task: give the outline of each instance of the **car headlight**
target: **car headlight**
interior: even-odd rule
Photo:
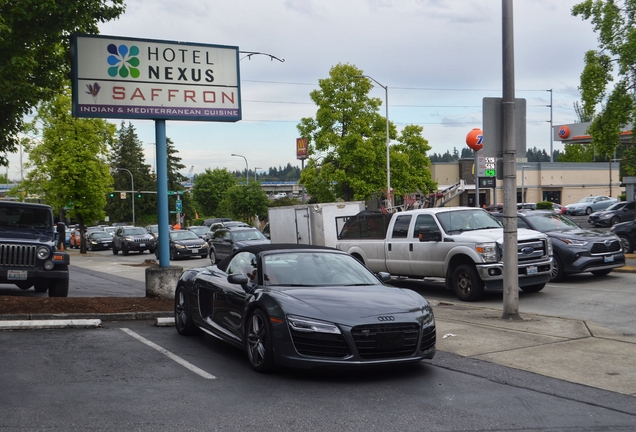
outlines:
[[[129,237],[125,237],[124,240],[130,242],[134,241],[133,240],[133,239]]]
[[[475,245],[476,252],[477,251],[485,262],[497,262],[498,260],[497,252],[498,248],[496,243],[479,243]]]
[[[429,306],[427,306],[424,312],[426,313],[423,317],[422,323],[422,327],[426,327],[435,324],[434,316],[432,308]]]
[[[96,244],[94,245],[98,244],[98,242],[94,240],[91,240],[91,244]]]
[[[46,247],[42,246],[37,249],[37,255],[38,259],[44,260],[48,258],[50,255],[50,250]]]
[[[335,324],[327,322],[311,319],[291,315],[287,315],[287,320],[290,327],[294,330],[301,332],[311,332],[335,334],[341,334],[340,330]]]
[[[557,239],[569,245],[574,246],[584,246],[588,244],[588,241],[572,239],[568,238],[559,238]]]
[[[600,215],[600,218],[602,218],[606,219],[611,217],[613,215],[609,214],[604,214]]]
[[[185,246],[180,244],[175,244],[175,247],[179,249],[185,249]]]

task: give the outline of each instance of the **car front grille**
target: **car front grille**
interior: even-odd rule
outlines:
[[[620,251],[621,247],[619,240],[613,240],[607,243],[603,242],[593,243],[591,250],[591,254],[600,254],[611,253]]]
[[[5,266],[31,267],[35,267],[37,246],[31,245],[0,244],[0,265]]]
[[[420,329],[420,325],[416,323],[393,323],[391,324],[380,324],[357,326],[352,329],[352,335],[361,358],[366,359],[380,359],[411,356],[417,348]]]
[[[149,243],[154,242],[154,239],[153,239],[136,238],[132,239],[134,243]]]
[[[530,240],[518,241],[518,263],[525,262],[535,260],[547,256],[547,249],[546,240],[536,239]]]
[[[332,334],[308,332],[301,332],[290,329],[291,334],[294,346],[299,354],[304,355],[318,357],[323,357],[340,358],[345,357],[351,354],[344,338],[341,334]]]

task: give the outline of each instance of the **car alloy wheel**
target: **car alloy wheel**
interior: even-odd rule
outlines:
[[[255,309],[248,319],[246,343],[248,353],[248,357],[252,368],[258,372],[268,372],[274,367],[272,341],[272,333],[271,324],[265,313],[259,309]]]
[[[618,223],[620,223],[621,220],[620,219],[618,216],[613,216],[610,222],[610,223],[612,226]]]
[[[588,216],[589,215],[593,212],[592,209],[593,208],[588,207],[585,212]]]
[[[210,255],[209,255],[211,262],[213,265],[216,264],[216,255],[214,250],[212,248],[210,251]]]
[[[553,258],[552,266],[550,274],[550,282],[560,282],[565,278],[565,274],[562,262],[560,258],[555,254]]]
[[[183,286],[178,286],[175,292],[174,314],[175,326],[179,334],[184,335],[190,335],[198,333],[198,328],[194,323],[188,305],[187,294]]]

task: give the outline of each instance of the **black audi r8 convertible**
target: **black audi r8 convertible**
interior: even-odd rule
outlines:
[[[391,287],[383,284],[391,278],[387,273],[374,274],[350,255],[332,248],[290,244],[265,244],[243,247],[214,266],[185,270],[175,288],[175,320],[177,331],[183,335],[205,332],[246,351],[252,368],[260,372],[267,372],[277,365],[301,368],[328,366],[392,364],[432,359],[435,353],[436,331],[432,308],[422,296],[411,290]]]

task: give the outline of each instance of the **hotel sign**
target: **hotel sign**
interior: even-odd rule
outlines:
[[[238,47],[125,38],[97,35],[74,35],[71,44],[72,63],[73,115],[79,117],[115,118],[120,119],[151,119],[236,122],[242,119],[239,78],[239,54]]]

